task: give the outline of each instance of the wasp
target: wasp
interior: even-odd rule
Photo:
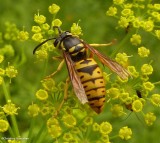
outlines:
[[[119,76],[124,79],[128,77],[129,75],[128,71],[119,64],[113,60],[112,60],[95,49],[93,46],[98,46],[95,44],[91,45],[86,43],[78,37],[74,35],[73,35],[68,31],[64,31],[64,32],[60,29],[61,28],[56,26],[53,28],[58,29],[59,35],[55,38],[51,38],[44,41],[35,47],[33,54],[34,54],[39,47],[45,43],[50,40],[54,40],[54,46],[62,51],[63,57],[64,59],[58,68],[56,72],[55,72],[50,75],[52,76],[58,71],[60,70],[64,62],[64,60],[67,66],[69,76],[75,93],[78,98],[82,104],[87,103],[88,101],[88,103],[93,110],[97,113],[101,113],[104,106],[106,92],[105,87],[105,82],[103,77],[102,72],[96,61],[92,58],[94,57],[87,54],[89,50],[91,55],[95,55],[99,58],[100,62],[106,66],[114,72]]]

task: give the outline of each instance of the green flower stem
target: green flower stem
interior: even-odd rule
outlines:
[[[46,121],[45,123],[44,121],[36,137],[35,136],[35,140],[32,142],[37,143],[43,143],[45,140],[46,135],[47,137],[47,132],[48,134],[46,127],[45,129],[46,125]]]
[[[15,115],[11,115],[11,123],[13,126],[13,130],[16,137],[19,137],[20,136],[17,123]],[[9,91],[8,93],[9,89],[8,91],[5,81],[3,80],[2,86],[6,101],[6,102],[11,101],[11,97]],[[13,135],[12,131],[11,134]]]
[[[155,85],[160,84],[160,81],[153,83]]]
[[[2,86],[5,97],[7,103],[9,100],[11,100],[11,98],[7,88],[4,80],[3,81]]]
[[[115,136],[110,136],[109,139],[112,140],[119,137],[119,135],[113,135]]]
[[[8,143],[7,142],[7,140],[3,139],[4,135],[3,137],[1,133],[0,135],[0,139],[2,139],[3,141],[3,142],[0,140],[1,142],[0,143]]]
[[[17,123],[15,115],[11,115],[11,121],[13,125],[13,127],[16,137],[20,137],[20,135]]]
[[[30,143],[32,138],[34,138],[32,136],[33,134],[35,122],[35,118],[32,118],[29,131],[28,137],[29,139],[28,138],[27,143]]]

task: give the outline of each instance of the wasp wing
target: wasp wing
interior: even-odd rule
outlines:
[[[96,55],[97,57],[98,55],[99,60],[110,69],[123,79],[125,79],[129,76],[130,76],[129,72],[118,63],[117,62],[112,60],[108,57],[102,54],[98,51],[88,44],[87,44],[82,41],[82,42],[86,48],[88,48],[91,52],[92,53]]]
[[[64,57],[67,65],[68,71],[70,78],[71,81],[73,86],[74,91],[76,95],[81,102],[83,104],[87,102],[88,102],[88,100],[84,89],[79,77],[78,76],[76,71],[74,67],[74,64],[69,54],[65,52],[63,52]]]

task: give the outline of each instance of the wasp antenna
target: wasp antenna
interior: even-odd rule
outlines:
[[[53,26],[54,29],[58,29],[59,34],[63,33],[62,32],[61,28],[57,26]]]
[[[45,43],[48,41],[55,39],[57,38],[48,38],[50,39],[46,39],[46,40],[42,42],[34,48],[33,53],[34,55],[36,51],[39,47],[40,47]]]

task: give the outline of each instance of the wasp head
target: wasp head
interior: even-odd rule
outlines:
[[[47,39],[38,45],[37,45],[33,51],[33,54],[35,54],[36,50],[40,47],[45,43],[48,41],[53,40],[55,40],[53,44],[54,44],[55,47],[61,48],[60,45],[63,40],[67,37],[72,36],[72,34],[68,31],[61,32],[63,31],[59,28],[61,27],[55,26],[52,28],[57,29],[58,29],[59,35],[58,33],[58,37],[54,38],[51,38]]]
[[[63,33],[59,27],[54,27],[57,28],[58,28],[59,34],[57,38],[55,38],[54,45],[56,47],[60,48],[60,45],[63,40],[68,37],[72,36],[72,34],[68,31],[64,31]]]

